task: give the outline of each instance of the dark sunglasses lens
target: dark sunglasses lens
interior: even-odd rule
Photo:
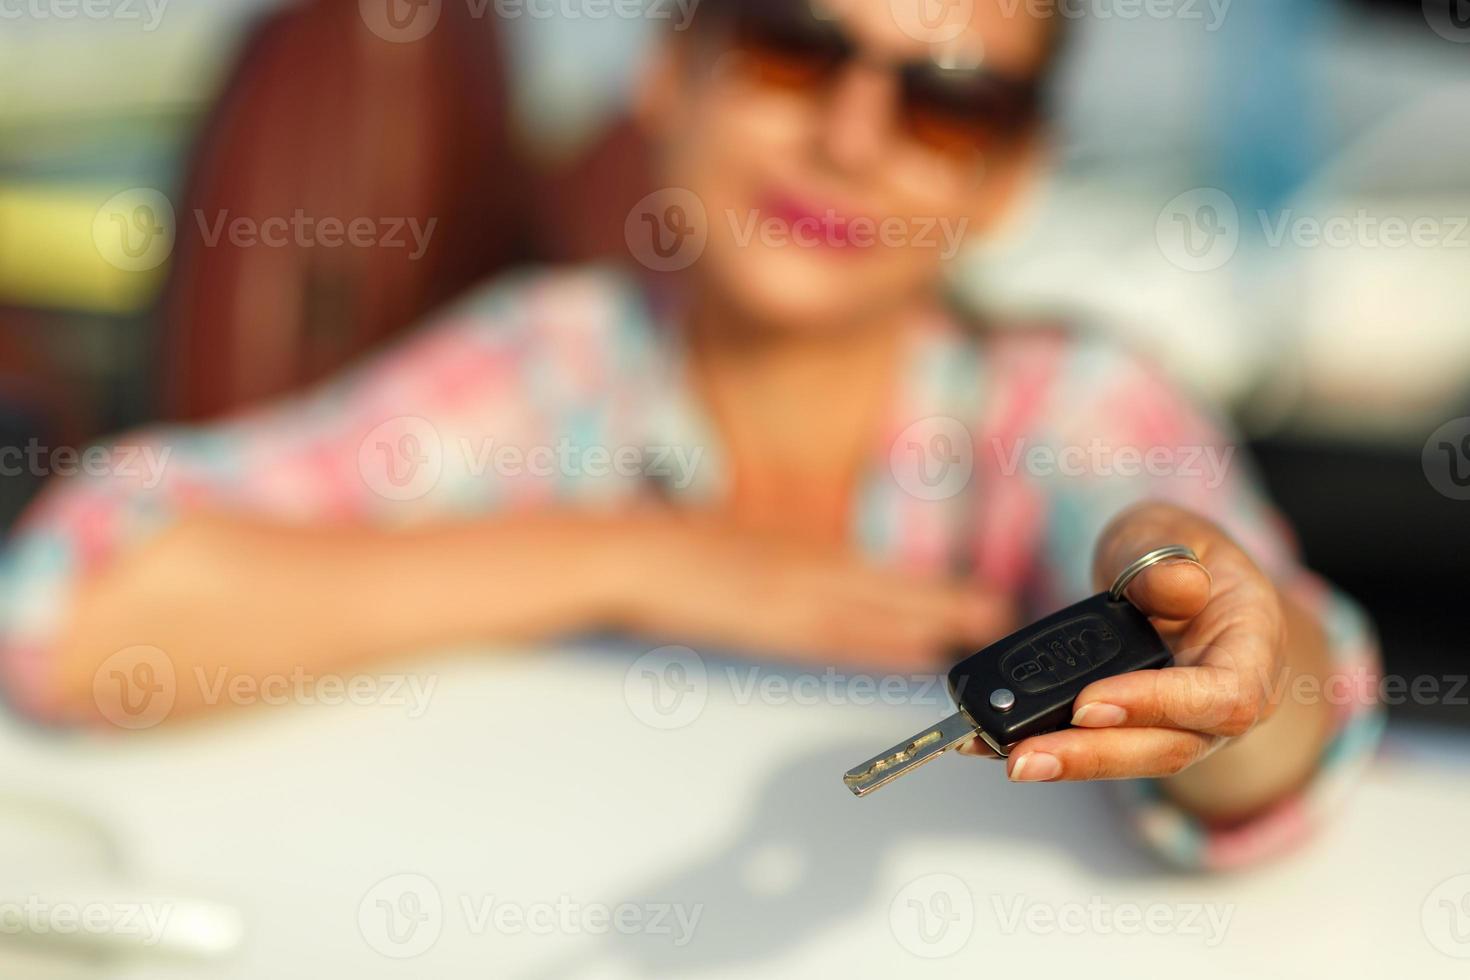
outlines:
[[[1036,90],[1032,84],[1003,78],[979,69],[945,69],[933,64],[906,68],[903,79],[904,120],[912,134],[921,142],[947,152],[966,154],[985,150],[1024,131],[1034,118],[1037,110]]]
[[[733,45],[743,65],[762,82],[779,86],[798,88],[820,83],[838,69],[850,55],[849,43],[835,23],[819,18],[808,4],[795,0],[743,0],[733,19]]]

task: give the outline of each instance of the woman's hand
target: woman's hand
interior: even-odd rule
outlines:
[[[717,520],[668,514],[639,521],[631,530],[635,537],[624,554],[638,554],[639,575],[628,575],[618,620],[639,632],[681,641],[786,654],[840,665],[898,671],[944,670],[958,648],[979,648],[1014,629],[1015,615],[1009,600],[973,582],[915,576],[872,566],[847,551],[812,546],[752,533]]]
[[[1173,776],[1201,762],[1232,740],[1261,744],[1258,737],[1243,738],[1276,713],[1280,681],[1288,667],[1319,668],[1326,662],[1321,632],[1286,604],[1272,581],[1223,531],[1202,518],[1167,504],[1144,504],[1122,513],[1101,536],[1095,556],[1095,582],[1103,590],[1135,559],[1159,547],[1180,544],[1193,548],[1204,567],[1185,561],[1166,562],[1148,569],[1129,586],[1128,597],[1152,618],[1174,653],[1177,666],[1105,678],[1086,687],[1074,702],[1073,728],[1025,740],[1013,749],[1007,764],[1010,779],[1021,781],[1084,780]],[[1261,804],[1310,773],[1326,735],[1326,704],[1288,703],[1293,722],[1285,726],[1295,741],[1272,737],[1264,774],[1257,772],[1249,792],[1236,792],[1237,801]],[[1267,725],[1255,734],[1264,738],[1274,726]],[[1207,798],[1199,809],[1217,810]],[[1231,796],[1230,786],[1216,795]]]

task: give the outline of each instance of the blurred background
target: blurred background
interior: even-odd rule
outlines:
[[[644,49],[662,21],[581,14],[581,3],[516,5],[513,17],[488,4],[427,0],[438,26],[411,42],[356,0],[26,0],[0,3],[0,447],[73,446],[146,422],[212,418],[320,380],[407,330],[466,288],[514,264],[626,257],[624,217],[653,188],[643,147],[627,119],[627,99]],[[977,308],[1003,312],[1064,311],[1146,346],[1188,385],[1231,412],[1301,539],[1309,563],[1363,602],[1381,629],[1391,674],[1463,675],[1467,649],[1462,614],[1470,562],[1470,421],[1470,343],[1470,6],[1461,0],[1200,0],[1196,17],[1131,17],[1108,5],[1082,20],[1066,65],[1051,171],[1005,236],[957,262],[954,288]],[[305,214],[391,214],[438,220],[427,250],[250,248],[215,239],[201,215],[261,218]],[[1470,720],[1463,701],[1404,698],[1392,720],[1451,731]],[[11,524],[44,479],[23,467],[0,478],[0,529]],[[286,738],[258,732],[258,743],[288,757]],[[93,758],[84,771],[105,782],[109,761]],[[170,805],[204,819],[181,789]],[[127,770],[140,778],[164,778],[151,762]]]
[[[578,4],[430,3],[438,26],[420,39],[369,26],[365,5],[345,0],[113,0],[87,7],[38,0],[8,8],[0,25],[0,432],[7,444],[81,445],[108,432],[160,419],[205,419],[318,380],[423,319],[424,313],[509,264],[626,256],[622,220],[651,184],[625,104],[643,50],[663,20],[589,14]],[[1314,565],[1370,607],[1386,637],[1391,669],[1409,673],[1459,661],[1465,650],[1458,612],[1470,535],[1463,505],[1426,480],[1436,430],[1470,410],[1470,28],[1455,0],[1288,0],[1200,3],[1160,19],[1104,4],[1081,22],[1060,96],[1054,172],[1006,237],[960,262],[955,285],[977,305],[1001,311],[1062,310],[1142,342],[1186,382],[1234,413]],[[439,220],[423,257],[407,249],[241,248],[214,238],[202,215],[256,218],[304,214],[392,214]],[[25,472],[0,480],[0,527],[12,520],[42,478]],[[135,255],[116,248],[119,226],[158,212],[160,222],[137,230]],[[1442,705],[1413,707],[1449,721],[1466,715]]]

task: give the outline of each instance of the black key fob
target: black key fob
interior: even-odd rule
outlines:
[[[999,754],[1008,756],[1010,747],[1027,738],[1068,727],[1074,700],[1087,685],[1101,678],[1144,669],[1161,668],[1172,664],[1172,654],[1146,615],[1125,599],[1115,600],[1106,592],[1044,618],[958,663],[947,675],[951,697],[978,727],[980,736]]]
[[[1125,598],[1128,585],[1147,568],[1167,560],[1201,561],[1190,548],[1176,545],[1157,549],[1136,560],[1120,574],[1109,591],[1057,612],[958,662],[948,674],[948,686],[958,709],[953,715],[844,774],[844,783],[855,796],[863,797],[950,750],[980,738],[1003,758],[1022,740],[1069,727],[1075,699],[1092,681],[1111,676],[1172,665],[1172,654],[1147,616]]]

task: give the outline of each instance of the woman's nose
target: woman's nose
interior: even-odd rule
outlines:
[[[853,65],[843,72],[834,85],[827,110],[822,121],[821,146],[828,163],[837,171],[856,174],[867,172],[883,158],[892,131],[896,84],[891,74],[863,65]]]

